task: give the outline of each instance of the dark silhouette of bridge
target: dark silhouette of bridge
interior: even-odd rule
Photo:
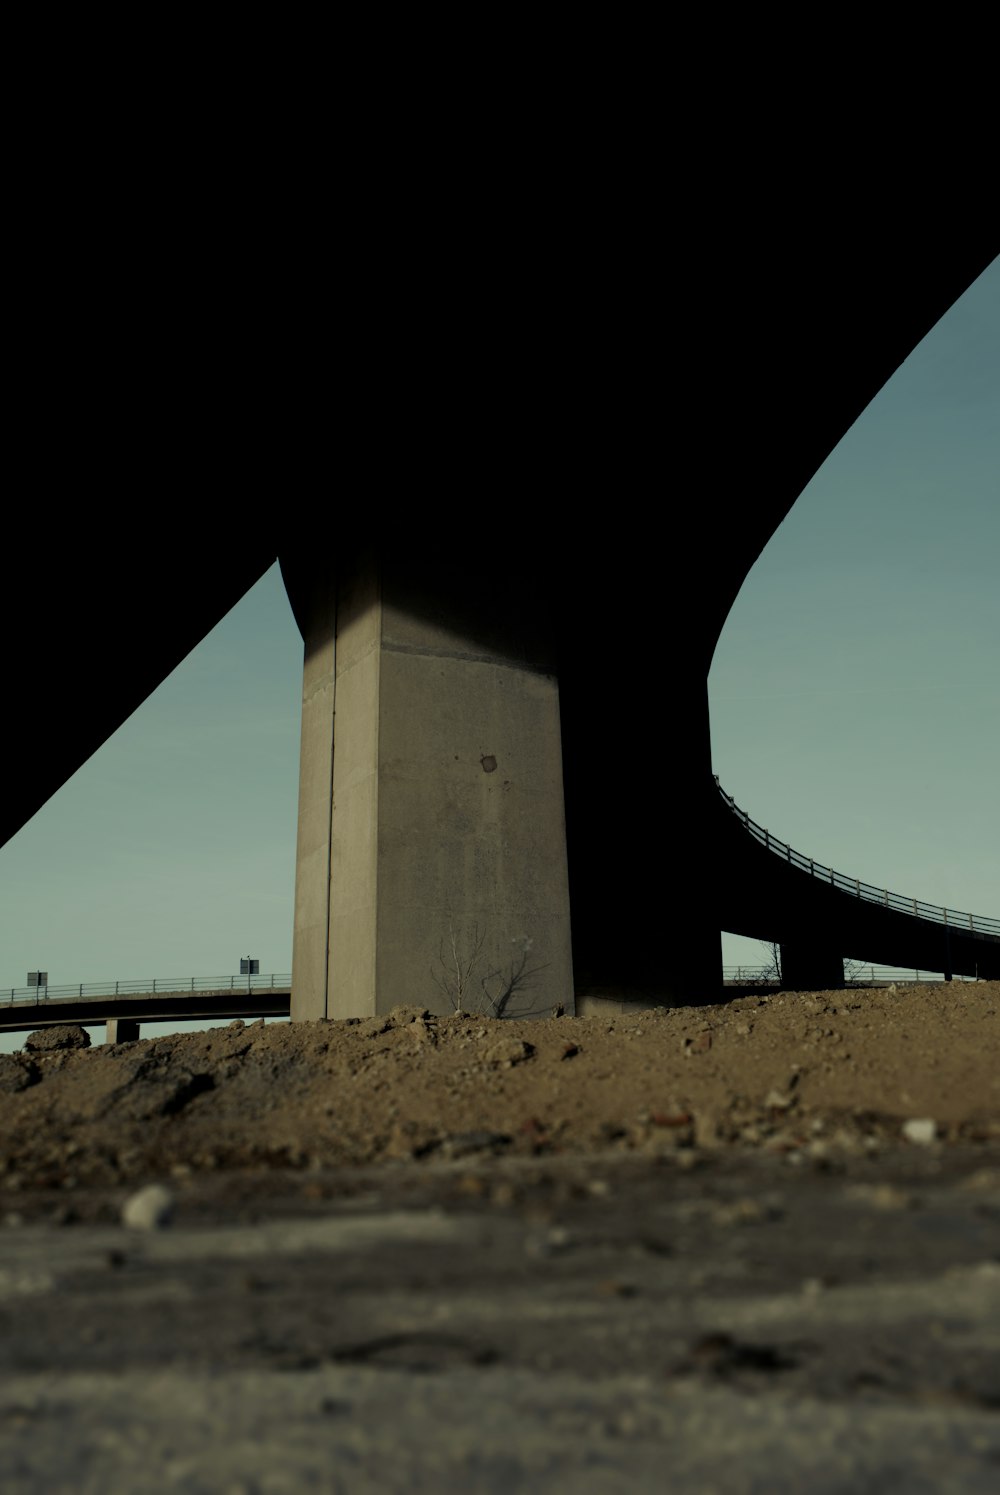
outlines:
[[[8,735],[0,837],[5,841],[68,778],[280,556],[292,606],[308,638],[324,605],[339,649],[349,589],[366,576],[422,634],[410,653],[431,657],[426,638],[460,631],[462,659],[501,659],[523,684],[557,678],[573,979],[580,997],[646,1000],[720,963],[721,928],[782,943],[788,984],[825,982],[842,954],[960,973],[995,973],[996,938],[857,897],[773,853],[721,800],[712,776],[706,680],[717,638],[746,574],[812,475],[894,370],[997,253],[995,227],[949,202],[950,232],[928,243],[921,229],[932,202],[872,210],[871,202],[811,221],[801,208],[765,213],[753,234],[719,209],[679,232],[668,272],[661,265],[661,237],[625,210],[612,236],[593,232],[592,203],[581,200],[535,226],[533,256],[501,265],[471,253],[461,266],[416,248],[399,283],[387,277],[351,349],[352,377],[332,435],[308,370],[280,340],[190,359],[143,385],[108,363],[85,399],[60,405],[59,446],[66,473],[99,474],[100,498],[53,524],[41,504],[23,506],[16,573],[7,579],[7,698],[20,726]],[[313,941],[324,961],[300,1016],[336,1012],[329,919]],[[476,794],[503,788],[481,743]],[[389,640],[397,663],[410,647],[404,637]],[[451,586],[444,617],[437,582]],[[650,544],[653,519],[667,539]],[[59,730],[31,730],[41,717]]]

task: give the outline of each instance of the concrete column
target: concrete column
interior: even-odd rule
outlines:
[[[138,1020],[128,1019],[110,1019],[107,1021],[105,1042],[111,1044],[129,1042],[138,1040],[140,1036],[140,1024]]]
[[[785,990],[824,990],[840,988],[844,986],[843,957],[835,951],[817,944],[784,944],[780,946],[781,956],[781,987]]]
[[[291,1013],[294,1020],[372,1015],[409,1001],[446,1013],[457,1003],[487,1012],[486,997],[498,997],[519,967],[526,978],[510,999],[508,1015],[574,1007],[558,690],[542,598],[521,566],[508,576],[496,563],[488,568],[453,544],[424,554],[418,569],[399,546],[342,548],[338,565],[298,560],[289,589],[305,638],[300,801]]]

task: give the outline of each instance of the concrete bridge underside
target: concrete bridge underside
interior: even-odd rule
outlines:
[[[70,521],[56,543],[35,518],[47,578],[43,607],[26,575],[8,677],[9,699],[60,723],[60,731],[16,736],[3,804],[6,840],[121,722],[278,556],[306,645],[293,1016],[355,1015],[407,999],[447,1007],[449,938],[482,940],[480,968],[496,993],[520,952],[535,971],[531,1005],[610,997],[653,1000],[703,989],[705,967],[719,964],[720,927],[774,937],[773,907],[789,894],[776,866],[761,867],[753,892],[718,873],[730,850],[712,781],[706,679],[717,637],[746,574],[806,483],[895,368],[994,256],[992,231],[955,221],[946,248],[918,232],[924,210],[875,216],[866,204],[863,227],[842,212],[838,232],[812,233],[793,217],[734,247],[730,227],[680,245],[663,302],[663,272],[646,236],[622,223],[619,256],[555,224],[536,261],[492,278],[483,263],[445,272],[429,254],[421,284],[380,285],[378,309],[356,346],[356,376],[333,448],[302,384],[276,378],[265,359],[248,372],[230,365],[235,392],[222,399],[211,462],[175,419],[162,464],[148,463],[149,417],[105,444],[105,524],[118,521],[142,494],[165,517],[154,546],[131,546],[144,604],[131,607],[120,564],[93,544],[92,521]],[[253,510],[235,523],[207,481],[181,482],[227,463],[227,489],[253,495]],[[808,939],[828,939],[829,915],[811,911]]]
[[[125,1041],[139,1036],[141,1025],[172,1021],[254,1019],[288,1017],[290,1012],[290,990],[286,989],[191,991],[183,989],[173,992],[142,993],[18,1002],[0,1005],[0,1032],[28,1032],[67,1024],[85,1026],[107,1025],[109,1041]]]

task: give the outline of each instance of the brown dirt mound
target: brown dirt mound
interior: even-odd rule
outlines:
[[[499,1021],[457,1014],[439,1019],[411,1006],[369,1020],[268,1026],[263,1022],[114,1046],[5,1056],[0,1062],[0,1189],[69,1187],[190,1171],[266,1166],[323,1168],[409,1159],[630,1150],[651,1155],[733,1147],[795,1152],[814,1159],[928,1139],[928,1129],[903,1131],[906,1120],[931,1120],[936,1140],[1000,1138],[1000,982],[746,996],[721,1005],[578,1019]]]

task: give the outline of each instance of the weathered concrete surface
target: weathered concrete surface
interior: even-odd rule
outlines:
[[[840,1174],[791,1167],[779,1157],[684,1168],[605,1156],[397,1170],[178,1181],[177,1225],[143,1235],[113,1226],[1,1226],[0,1455],[6,1492],[156,1492],[441,1491],[728,1492],[993,1492],[1000,1463],[1000,1267],[995,1256],[1000,1184],[995,1148],[857,1158]]]
[[[398,553],[349,556],[312,574],[306,630],[301,778],[292,1005],[292,1018],[367,1016],[388,1011],[404,997],[443,1013],[460,1004],[486,1010],[521,963],[532,975],[515,994],[509,1012],[572,1010],[573,984],[558,688],[537,600],[529,595],[500,623],[491,616],[489,596],[469,595],[468,579],[441,562],[422,582],[434,599],[415,601]]]
[[[723,1388],[665,1387],[646,1376],[610,1377],[596,1384],[579,1375],[451,1371],[429,1377],[331,1366],[294,1375],[272,1370],[218,1375],[169,1369],[146,1371],[124,1382],[117,1376],[32,1377],[0,1393],[0,1414],[14,1432],[8,1439],[5,1488],[12,1495],[103,1495],[111,1486],[140,1495],[214,1495],[221,1490],[256,1495],[316,1491],[329,1495],[406,1495],[411,1492],[507,1495],[513,1489],[607,1495],[668,1490],[674,1495],[780,1495],[852,1495],[861,1490],[897,1495],[994,1495],[1000,1446],[994,1414],[973,1409],[881,1405],[877,1400],[844,1406],[815,1400],[761,1402]]]

